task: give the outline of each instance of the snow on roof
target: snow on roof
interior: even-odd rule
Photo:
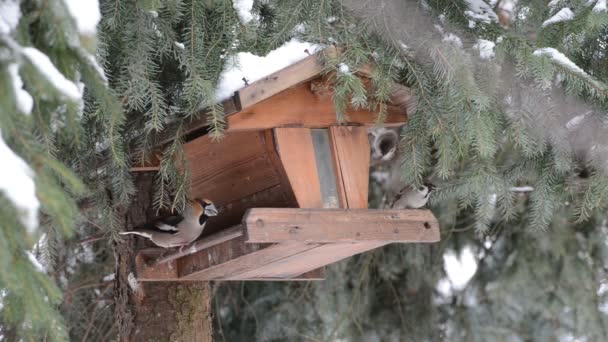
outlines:
[[[544,22],[543,21],[542,27],[545,27],[549,25],[561,22],[568,21],[572,20],[574,18],[574,14],[571,9],[566,7],[567,8],[563,8],[550,18]]]
[[[101,18],[98,0],[63,0],[70,14],[74,20],[77,28],[80,33],[84,35],[94,36],[96,33],[96,27]]]
[[[32,47],[24,47],[22,52],[46,79],[62,94],[66,97],[72,100],[77,101],[81,100],[82,94],[81,92],[74,82],[67,79],[54,65],[47,55]]]
[[[4,141],[0,131],[0,159],[3,163],[3,167],[0,170],[0,190],[14,205],[19,213],[21,221],[29,233],[35,232],[38,225],[38,211],[40,204],[36,196],[36,192],[34,178],[34,173],[24,160],[14,153]]]
[[[542,48],[534,51],[533,55],[538,56],[544,56],[548,57],[559,64],[572,70],[586,75],[585,71],[579,67],[567,57],[563,54],[557,50],[553,48]]]
[[[17,107],[23,114],[29,115],[33,108],[33,99],[27,91],[23,89],[23,82],[19,74],[19,66],[17,63],[13,63],[8,66],[9,75],[12,81],[13,89],[16,97]]]
[[[245,86],[244,77],[250,84],[301,60],[308,57],[307,51],[312,54],[321,48],[317,45],[301,41],[294,38],[278,48],[270,52],[265,57],[257,56],[249,52],[239,52],[232,60],[228,62],[220,77],[216,91],[216,101],[222,101],[232,96],[235,91]]]
[[[252,13],[253,1],[254,0],[232,0],[233,6],[237,13],[242,23],[245,24],[249,23],[254,17]]]
[[[16,28],[20,19],[21,15],[19,4],[19,0],[5,0],[0,2],[0,33],[9,33]]]

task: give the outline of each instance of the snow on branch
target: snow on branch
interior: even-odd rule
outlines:
[[[0,170],[0,190],[14,205],[19,212],[20,220],[29,233],[33,233],[36,229],[38,225],[38,211],[40,204],[36,194],[34,178],[34,173],[24,160],[14,153],[4,141],[0,131],[0,159],[3,163],[3,167]]]
[[[232,0],[233,6],[237,13],[242,23],[245,24],[249,23],[254,17],[252,13],[253,1],[254,0]]]
[[[571,9],[566,7],[557,12],[557,13],[550,18],[544,22],[543,21],[542,27],[544,27],[557,23],[571,20],[574,18],[574,14]]]
[[[496,22],[498,19],[496,14],[490,5],[482,0],[466,0],[469,9],[463,13],[472,19],[485,23]]]
[[[34,102],[32,97],[27,91],[23,89],[23,82],[19,74],[19,65],[15,63],[11,63],[8,67],[9,74],[12,81],[13,89],[16,97],[17,107],[19,111],[27,115],[31,114],[33,107]]]
[[[542,48],[534,51],[532,55],[539,56],[545,56],[549,58],[553,61],[560,65],[577,73],[583,74],[583,75],[587,76],[587,74],[584,70],[579,67],[567,57],[563,54],[557,50],[553,48]]]
[[[3,1],[0,1],[0,34],[7,34],[13,31],[17,26],[21,16],[19,5],[19,1],[15,0],[7,0]]]
[[[63,0],[70,14],[74,21],[79,32],[84,35],[91,36],[95,36],[96,32],[96,28],[101,18],[98,0]]]
[[[76,101],[80,101],[82,96],[81,92],[74,82],[67,79],[55,66],[49,58],[49,57],[40,51],[32,47],[24,47],[22,52],[39,72],[62,94],[69,99]]]
[[[608,12],[607,0],[598,0],[596,4],[593,8],[592,11],[596,13]]]
[[[490,59],[494,57],[495,53],[494,49],[495,47],[495,43],[491,41],[482,39],[478,39],[476,44],[472,47],[475,49],[479,50],[480,58],[483,59]]]

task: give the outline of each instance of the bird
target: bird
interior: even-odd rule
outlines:
[[[425,183],[416,189],[408,185],[400,190],[395,196],[392,201],[389,205],[390,208],[395,209],[416,209],[424,207],[427,203],[431,193],[436,189],[436,186],[430,183]]]
[[[158,246],[163,248],[182,247],[188,245],[196,240],[201,234],[209,217],[217,216],[218,211],[212,201],[205,199],[194,199],[189,202],[187,207],[182,215],[175,215],[163,218],[144,224],[141,229],[123,232],[119,233],[122,235],[128,235],[130,234],[142,236],[148,239]]]

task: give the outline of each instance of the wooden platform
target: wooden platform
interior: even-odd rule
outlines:
[[[410,243],[429,243],[439,241],[439,231],[437,222],[432,214],[425,210],[318,209],[272,208],[255,208],[248,211],[244,218],[244,223],[201,240],[179,253],[158,249],[142,250],[137,257],[137,278],[142,281],[233,280],[323,280],[324,274],[322,267],[359,253],[395,242]]]

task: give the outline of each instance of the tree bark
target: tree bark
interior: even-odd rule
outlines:
[[[212,341],[212,325],[210,301],[210,285],[205,282],[164,283],[160,282],[135,283],[135,258],[137,247],[142,247],[146,245],[143,239],[130,237],[115,243],[116,280],[114,291],[116,307],[116,317],[119,328],[119,341]],[[153,217],[152,205],[153,173],[138,173],[135,180],[138,192],[127,212],[123,215],[125,229],[129,229],[135,225],[140,224]]]

